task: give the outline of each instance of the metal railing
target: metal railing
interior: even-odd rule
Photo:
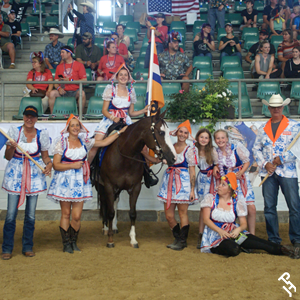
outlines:
[[[232,79],[227,81],[232,82],[238,82],[238,119],[242,119],[242,108],[241,99],[242,95],[241,90],[241,82],[249,83],[254,84],[252,83],[267,82],[281,82],[288,83],[296,81],[299,81],[299,79],[295,78],[283,79]],[[88,85],[96,85],[102,83],[111,84],[111,81],[71,81],[73,82],[67,81],[38,81],[39,84],[79,84],[79,97],[78,101],[79,115],[80,120],[82,120],[83,113],[82,102],[82,94],[83,86]],[[29,84],[33,84],[33,81],[24,81],[26,80],[18,81],[11,81],[1,80],[1,121],[5,120],[4,114],[5,112],[5,85],[25,84],[23,85]],[[187,82],[192,84],[195,83],[205,83],[205,80],[176,80],[177,83],[185,83]],[[163,82],[168,83],[173,83],[175,80],[163,80]],[[148,81],[142,80],[136,80],[136,83],[145,83]],[[218,81],[218,79],[214,79],[213,81]],[[23,97],[20,95],[20,99]]]

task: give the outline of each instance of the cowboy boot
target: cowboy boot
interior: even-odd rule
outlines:
[[[173,250],[177,250],[178,251],[183,250],[186,246],[187,248],[187,242],[186,242],[188,235],[190,225],[185,225],[187,226],[182,227],[180,231],[180,235],[177,243],[171,247],[169,247]]]
[[[203,233],[199,233],[198,235],[198,239],[196,248],[199,249],[201,249],[201,245]]]
[[[172,231],[173,233],[173,235],[175,239],[172,244],[167,245],[167,248],[172,248],[173,245],[174,247],[175,243],[176,245],[178,241],[180,236],[180,227],[178,223],[177,224],[177,225],[173,227]]]
[[[143,172],[145,186],[148,188],[157,184],[159,180],[158,178],[148,166],[145,162],[144,164],[144,174]]]
[[[73,251],[81,251],[77,246],[77,242],[79,231],[80,230],[76,231],[75,230],[70,224],[70,240]]]
[[[63,246],[63,252],[73,253],[73,251],[70,238],[70,227],[71,227],[70,225],[68,229],[66,232],[63,228],[59,227],[60,229],[61,234],[62,238]]]

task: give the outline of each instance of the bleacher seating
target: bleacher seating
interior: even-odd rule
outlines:
[[[225,68],[223,72],[223,77],[227,79],[244,79],[244,72],[242,68],[243,67],[237,67],[233,68],[231,67],[227,67],[229,68]]]
[[[141,27],[139,22],[127,22],[126,27],[126,29],[135,29],[137,33],[137,34],[141,32]]]
[[[54,120],[56,119],[58,120],[67,119],[70,114],[78,115],[78,111],[75,97],[57,97],[55,101],[54,107],[53,110],[53,116],[50,118],[48,118]]]
[[[118,24],[121,24],[126,26],[126,23],[129,22],[133,22],[134,20],[133,16],[131,15],[122,15],[119,17],[119,21]]]
[[[173,21],[170,26],[170,32],[173,31],[179,32],[183,35],[181,36],[185,36],[186,32],[186,26],[185,22],[181,21]]]
[[[222,59],[220,69],[223,73],[225,68],[231,68],[233,69],[241,67],[240,58],[236,56],[224,56]]]
[[[31,105],[36,107],[38,111],[38,115],[41,116],[42,116],[43,112],[42,105],[42,98],[40,97],[23,97],[21,100],[18,114],[14,116],[13,117],[14,120],[23,120],[23,113],[26,107]]]
[[[136,83],[134,87],[136,95],[137,101],[135,104],[135,110],[137,111],[142,109],[146,106],[145,104],[146,96],[147,86],[147,82],[143,83]],[[133,117],[136,118],[138,117]]]

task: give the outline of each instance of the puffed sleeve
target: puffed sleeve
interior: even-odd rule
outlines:
[[[211,207],[213,203],[213,195],[211,194],[206,194],[206,195],[202,201],[201,204],[201,208],[207,207]]]
[[[132,104],[135,104],[137,102],[135,89],[133,88],[132,87],[131,95],[130,99]]]
[[[50,146],[49,132],[46,130],[41,130],[40,137],[41,151],[45,151],[49,150]]]
[[[247,216],[247,207],[246,203],[244,199],[238,199],[236,207],[237,212],[237,216]]]
[[[107,101],[111,101],[112,97],[112,87],[111,85],[107,85],[102,95],[103,100]]]
[[[189,167],[192,167],[197,165],[197,160],[195,152],[194,147],[189,147],[188,152],[187,150],[186,156],[187,162]]]
[[[217,165],[218,163],[218,154],[215,147],[213,147],[212,154],[213,161],[214,165]]]
[[[242,162],[245,163],[249,162],[250,160],[249,161],[250,154],[249,150],[241,143],[238,143],[237,146],[237,153]]]
[[[16,126],[12,125],[9,129],[7,133],[7,135],[13,139],[13,140],[17,141],[19,133],[19,129]],[[8,145],[11,143],[8,141],[5,143]]]
[[[89,139],[82,139],[82,141],[86,147],[87,149],[87,151],[91,151],[89,150],[92,149],[95,143],[95,139],[93,138]]]
[[[53,155],[57,154],[62,155],[63,155],[64,150],[62,146],[62,143],[60,139],[58,139],[53,150]]]

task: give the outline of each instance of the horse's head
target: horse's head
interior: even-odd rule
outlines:
[[[151,121],[151,126],[150,128],[153,138],[150,138],[145,141],[148,148],[152,149],[156,153],[160,159],[166,159],[169,166],[173,165],[176,160],[176,152],[174,147],[171,141],[169,133],[169,129],[166,123],[163,119],[165,112],[160,115],[160,111],[159,109],[156,115],[150,117]]]

